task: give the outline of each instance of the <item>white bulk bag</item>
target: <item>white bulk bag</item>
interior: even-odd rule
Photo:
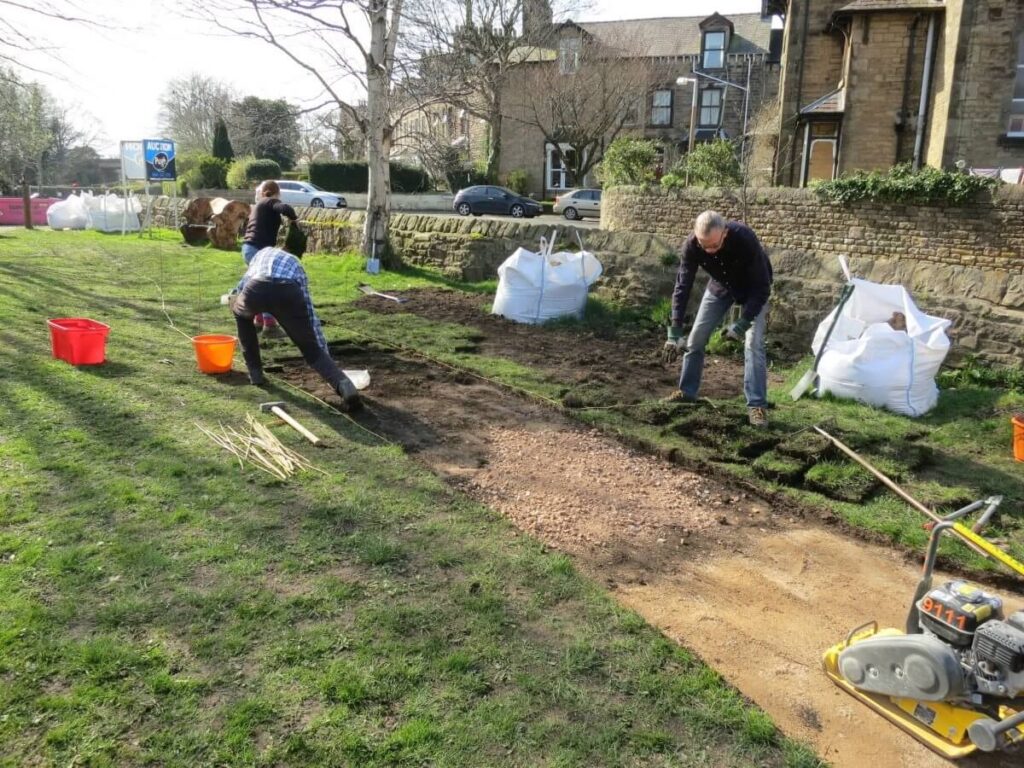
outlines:
[[[541,254],[520,247],[498,267],[499,282],[491,312],[517,322],[534,324],[569,315],[583,317],[589,287],[601,274],[603,267],[595,255],[587,251],[551,253],[547,243],[541,239]]]
[[[830,392],[839,397],[850,398],[912,417],[923,415],[936,405],[939,392],[934,380],[951,344],[946,332],[951,321],[925,314],[918,309],[906,289],[899,285],[885,285],[854,278],[854,291],[843,308],[818,367],[819,393]],[[815,353],[820,349],[835,310],[818,326],[812,346]],[[905,316],[906,330],[896,330],[889,323],[895,312]]]
[[[88,222],[88,214],[83,200],[78,195],[70,195],[67,199],[59,201],[50,205],[46,212],[47,224],[54,230],[69,229],[78,230],[87,228]]]
[[[86,198],[86,205],[89,215],[89,228],[105,232],[122,231],[136,231],[140,229],[139,214],[141,210],[141,205],[135,197],[122,198],[115,194],[109,194]]]

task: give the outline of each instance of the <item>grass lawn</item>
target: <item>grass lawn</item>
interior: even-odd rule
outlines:
[[[330,444],[316,450],[282,429],[279,437],[329,473],[300,475],[286,483],[238,465],[195,426],[239,425],[269,396],[234,377],[201,376],[186,334],[233,331],[233,322],[217,298],[236,281],[242,266],[238,254],[182,247],[177,233],[145,237],[0,229],[0,743],[0,765],[589,766],[817,766],[808,750],[781,737],[767,717],[722,683],[715,673],[578,575],[567,558],[518,533],[496,514],[466,499],[344,418],[291,391],[271,392]],[[112,325],[105,366],[75,368],[50,358],[46,318],[90,317]],[[353,287],[366,278],[358,259],[316,256],[307,259],[317,301],[339,304],[359,295]],[[558,388],[523,368],[482,362],[521,387]],[[413,272],[374,279],[380,289],[442,283],[429,273]],[[417,340],[442,355],[455,331],[422,326]]]

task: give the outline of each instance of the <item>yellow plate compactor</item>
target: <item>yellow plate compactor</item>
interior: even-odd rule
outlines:
[[[837,685],[930,748],[950,759],[960,758],[977,751],[1019,750],[1024,743],[1024,608],[1006,615],[1001,599],[966,581],[955,580],[933,588],[932,577],[941,533],[948,531],[964,538],[964,534],[1009,568],[1024,576],[1024,566],[975,532],[989,519],[1002,498],[992,497],[955,511],[933,527],[921,579],[910,608],[905,630],[879,627],[875,621],[857,628],[823,655],[825,672]],[[987,509],[973,531],[955,520],[986,505]]]

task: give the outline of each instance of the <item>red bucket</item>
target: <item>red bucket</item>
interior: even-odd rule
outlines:
[[[72,365],[97,365],[105,362],[105,344],[110,329],[108,325],[87,318],[63,318],[47,320],[50,332],[53,357],[67,362]]]

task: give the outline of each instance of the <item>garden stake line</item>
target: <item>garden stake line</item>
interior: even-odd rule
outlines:
[[[635,403],[618,403],[606,406],[585,406],[577,408],[568,407],[561,402],[535,392],[485,376],[467,368],[462,367],[440,360],[418,350],[412,349],[388,340],[373,336],[346,326],[340,326],[347,332],[383,346],[392,348],[423,359],[436,365],[467,375],[474,377],[488,383],[539,401],[560,411],[571,413],[606,410],[627,409],[641,406],[658,400],[646,400]],[[715,410],[720,410],[709,399],[703,398]]]
[[[339,410],[326,401],[320,398],[314,394],[292,384],[283,378],[266,372],[266,377],[295,391],[319,403],[328,409],[333,413],[341,416],[346,419],[357,428],[371,435],[387,445],[394,445],[394,442],[360,424],[349,415]]]

